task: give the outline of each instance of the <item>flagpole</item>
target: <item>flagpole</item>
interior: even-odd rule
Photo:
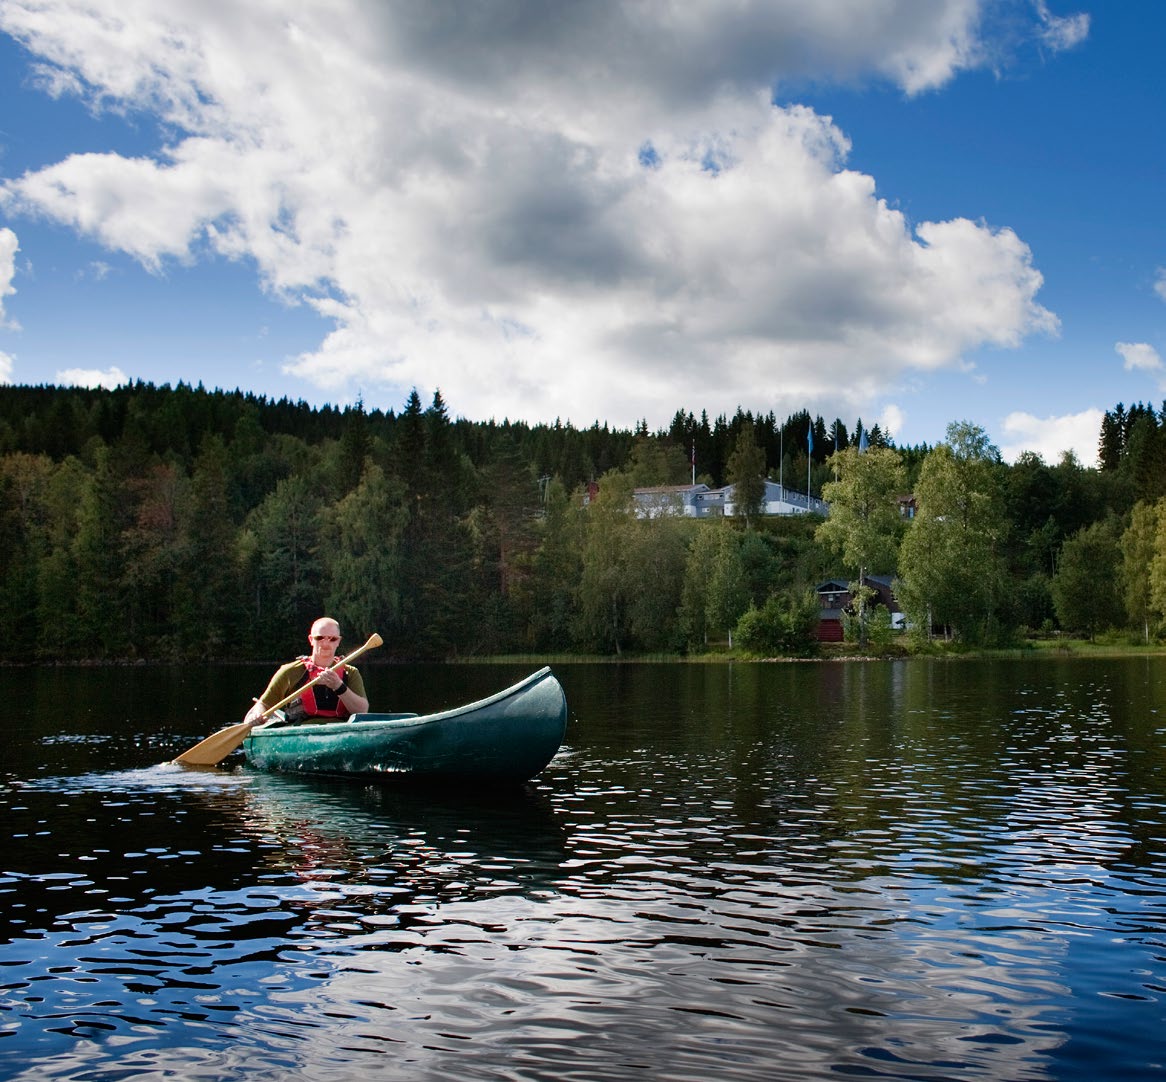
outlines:
[[[811,483],[812,451],[813,449],[813,423],[811,419],[808,426],[807,437],[808,448],[807,455],[807,480],[806,505],[807,513],[810,509]]]

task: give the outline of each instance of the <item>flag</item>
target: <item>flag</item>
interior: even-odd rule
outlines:
[[[866,430],[863,430],[860,435],[858,450],[860,454],[864,452],[868,449],[868,442]]]
[[[695,466],[696,460],[696,454],[695,441],[692,445],[691,457],[690,461],[691,465]]]
[[[807,433],[808,451],[812,455],[813,447],[813,426],[811,421],[808,427]]]

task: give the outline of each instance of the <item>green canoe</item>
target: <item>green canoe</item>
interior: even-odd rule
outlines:
[[[357,714],[342,722],[281,724],[277,721],[253,729],[242,745],[248,762],[258,769],[298,773],[368,776],[398,779],[456,778],[482,782],[527,781],[546,767],[559,748],[564,735],[567,715],[565,694],[550,668],[543,668],[510,688],[474,703],[431,715],[371,713]]]

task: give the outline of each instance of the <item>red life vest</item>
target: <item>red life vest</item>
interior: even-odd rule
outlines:
[[[335,691],[321,684],[317,684],[304,690],[299,698],[307,717],[332,717],[343,718],[349,716],[349,711],[343,704]],[[299,658],[306,670],[304,680],[311,681],[327,670],[314,664],[309,657]],[[347,667],[342,670],[342,675],[347,676]]]

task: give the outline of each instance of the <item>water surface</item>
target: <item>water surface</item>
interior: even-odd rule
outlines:
[[[0,811],[9,839],[0,858],[0,1079],[95,1079],[643,1079],[1145,1079],[1162,1077],[1166,1015],[1166,660],[562,666],[570,716],[565,748],[536,783],[507,793],[401,792],[380,785],[256,774],[234,760],[213,771],[172,767],[166,760],[240,714],[269,673],[254,667],[0,670],[11,717],[0,761]],[[489,694],[530,671],[512,666],[370,667],[365,672],[376,709],[434,710]]]

